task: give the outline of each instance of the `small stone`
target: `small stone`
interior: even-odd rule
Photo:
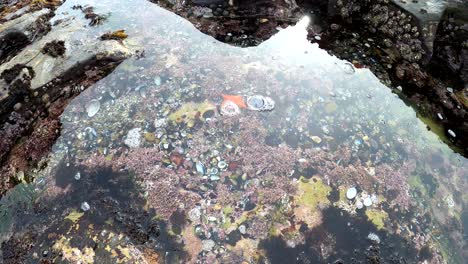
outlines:
[[[80,172],[77,172],[74,177],[75,181],[76,179],[77,181],[81,179],[81,175]]]
[[[323,141],[322,140],[320,137],[316,136],[312,136],[311,138],[315,143],[319,144]]]
[[[244,225],[240,225],[238,228],[239,232],[242,234],[246,234],[246,226]]]
[[[347,199],[351,199],[350,200],[355,198],[357,194],[357,189],[354,187],[352,187],[348,189],[346,195]]]
[[[124,144],[131,148],[136,148],[140,146],[141,142],[141,136],[140,134],[141,128],[134,128],[130,130],[129,131],[124,141]]]
[[[210,251],[214,248],[215,244],[216,243],[212,240],[203,240],[202,243],[202,250],[205,251]]]
[[[446,88],[448,92],[453,93],[454,92],[453,88],[449,87]]]
[[[83,202],[81,205],[81,209],[86,212],[86,211],[90,210],[90,206],[87,202]]]
[[[443,120],[443,117],[441,113],[437,113],[438,118],[441,120]]]
[[[21,103],[16,103],[13,108],[14,108],[14,111],[19,111],[21,109],[22,105]]]

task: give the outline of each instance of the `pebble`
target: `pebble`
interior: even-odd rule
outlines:
[[[90,206],[87,202],[83,202],[81,205],[81,209],[86,212],[86,211],[90,210]]]
[[[80,172],[77,172],[74,177],[75,181],[76,179],[77,181],[81,179],[81,175]]]
[[[454,90],[452,89],[454,88],[448,87],[447,86],[447,91],[451,93],[453,93]]]
[[[193,208],[193,209],[189,211],[188,215],[189,219],[193,222],[197,222],[200,219],[201,215],[201,211],[199,207],[197,207]]]
[[[202,250],[205,251],[210,251],[214,248],[215,244],[216,243],[212,240],[203,240],[202,243]]]
[[[323,141],[322,140],[320,137],[316,136],[312,136],[311,138],[315,143],[319,144]]]
[[[141,136],[140,134],[141,128],[134,128],[130,130],[129,131],[124,141],[124,144],[131,148],[136,148],[140,146],[141,142]]]
[[[352,187],[348,189],[346,195],[347,199],[351,199],[350,200],[355,198],[357,194],[357,189],[354,187]]]
[[[441,113],[437,113],[438,118],[441,120],[443,120],[443,117]]]

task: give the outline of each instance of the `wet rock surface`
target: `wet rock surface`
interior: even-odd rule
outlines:
[[[7,189],[22,179],[17,179],[16,174],[32,168],[47,154],[59,134],[59,128],[58,117],[68,101],[90,85],[106,75],[124,59],[130,56],[131,52],[123,43],[114,40],[98,41],[89,37],[85,39],[73,37],[77,35],[85,21],[72,20],[66,21],[55,21],[53,28],[50,21],[54,14],[51,10],[46,8],[36,11],[37,6],[30,6],[29,12],[7,21],[0,26],[0,36],[2,49],[0,71],[0,118],[2,122],[0,133],[1,189],[0,193],[4,193]],[[36,129],[41,129],[44,123],[52,125],[42,132],[34,133]],[[14,146],[19,139],[32,143],[24,144],[19,147]]]
[[[413,96],[427,101],[418,90],[436,82],[418,55],[428,48],[420,38],[420,46],[407,39],[385,41],[396,58],[391,68],[375,60],[381,40],[353,32],[355,20],[339,15],[330,25],[317,19],[329,10],[319,8],[311,19],[301,19],[294,28],[285,26],[297,22],[296,9],[328,6],[319,1],[229,1],[166,1],[167,7],[186,15],[189,7],[195,15],[190,21],[209,34],[224,29],[214,26],[217,21],[238,23],[229,42],[241,46],[260,45],[245,49],[218,42],[194,29],[187,21],[144,0],[100,1],[70,0],[57,10],[49,34],[35,41],[0,66],[6,106],[0,148],[5,163],[0,173],[4,190],[16,185],[0,199],[0,253],[5,263],[279,263],[291,261],[298,263],[462,263],[466,255],[464,236],[465,222],[467,160],[449,149],[415,117],[415,112],[400,101],[365,68],[372,66],[382,80],[412,82]],[[447,135],[453,138],[463,138],[458,126],[448,123]],[[330,56],[311,41],[347,57],[350,62]],[[382,12],[367,1],[362,1],[364,10]],[[443,120],[452,118],[444,110],[436,117]],[[458,92],[457,87],[445,90],[445,97]],[[356,7],[355,1],[340,1],[347,7]],[[434,54],[439,52],[444,43],[435,43]],[[258,30],[262,34],[237,37]],[[273,37],[259,44],[263,38],[278,31]],[[440,35],[457,36],[440,30]],[[225,31],[218,36],[230,37]]]

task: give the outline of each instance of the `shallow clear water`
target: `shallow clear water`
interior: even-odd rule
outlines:
[[[129,36],[123,43],[138,54],[124,62],[111,74],[85,91],[69,105],[62,116],[62,135],[54,146],[50,161],[30,189],[22,184],[3,200],[3,212],[8,204],[12,209],[3,217],[5,238],[11,230],[20,238],[31,232],[36,233],[29,259],[34,262],[41,257],[69,262],[111,262],[186,263],[299,262],[369,261],[378,252],[384,262],[405,260],[411,263],[443,257],[448,263],[462,263],[466,233],[466,200],[467,160],[451,150],[418,119],[415,113],[366,69],[356,69],[349,63],[335,58],[306,40],[307,17],[294,26],[283,30],[257,47],[243,48],[229,46],[199,32],[187,21],[146,1],[105,1],[68,1],[57,10],[57,19],[75,19],[84,25],[88,24],[80,10],[70,9],[75,4],[95,6],[95,13],[108,15],[107,21],[99,27],[81,27],[67,46],[69,53],[93,36],[96,40],[105,32],[124,29]],[[271,98],[275,103],[273,111],[258,111],[242,107],[255,95]],[[357,198],[346,199],[346,190],[357,187]],[[100,105],[97,113],[88,115],[90,102]],[[15,194],[27,193],[25,201],[17,204]],[[226,114],[226,104],[237,105],[230,109],[233,116]]]

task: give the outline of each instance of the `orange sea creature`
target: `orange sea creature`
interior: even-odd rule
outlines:
[[[243,96],[237,95],[228,95],[222,94],[224,101],[231,101],[235,103],[235,104],[241,108],[245,109],[247,106],[242,97]]]

